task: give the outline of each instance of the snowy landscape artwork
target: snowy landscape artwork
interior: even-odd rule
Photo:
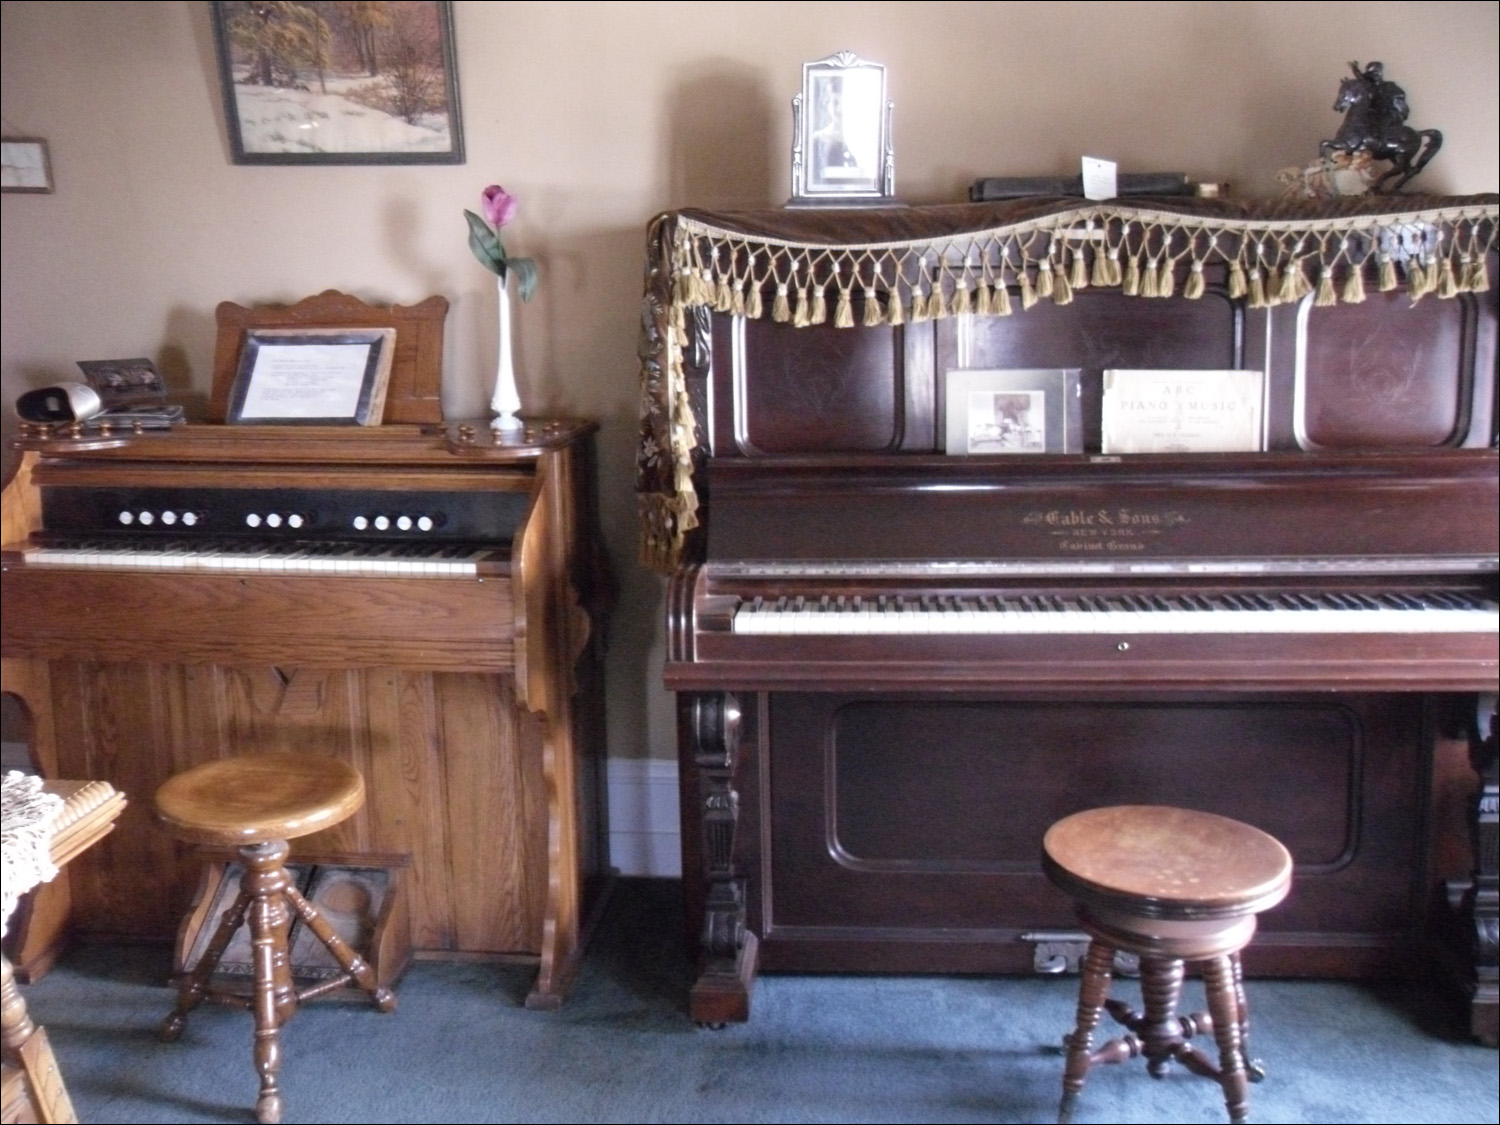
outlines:
[[[437,0],[229,0],[212,4],[229,135],[236,163],[298,164],[397,163],[463,163],[463,149],[450,3]]]

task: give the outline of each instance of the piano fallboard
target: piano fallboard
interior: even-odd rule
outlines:
[[[1244,565],[1295,559],[1311,571],[1320,560],[1401,557],[1433,560],[1495,558],[1500,535],[1500,462],[1494,449],[1354,454],[1212,454],[1181,456],[1060,458],[798,457],[772,463],[728,457],[713,462],[710,559],[719,564],[802,564],[810,568],[841,559],[871,564],[927,561],[942,567],[956,562],[1005,560],[1054,565],[1059,576],[1081,564],[1127,567],[1163,561]]]

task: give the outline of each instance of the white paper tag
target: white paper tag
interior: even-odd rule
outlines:
[[[1082,173],[1083,191],[1085,198],[1092,200],[1106,200],[1115,198],[1117,194],[1117,165],[1113,161],[1084,156],[1082,160]]]

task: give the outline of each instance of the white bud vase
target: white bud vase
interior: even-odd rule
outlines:
[[[521,406],[513,365],[509,298],[506,275],[497,276],[498,302],[498,354],[496,379],[490,403],[491,412],[495,415],[490,424],[492,429],[498,431],[509,431],[523,428],[523,422],[516,416]]]

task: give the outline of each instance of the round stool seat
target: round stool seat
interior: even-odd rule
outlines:
[[[298,838],[339,823],[354,813],[364,801],[364,783],[360,772],[344,762],[324,756],[289,754],[265,754],[230,758],[203,763],[169,779],[155,794],[155,810],[158,821],[177,837],[192,843],[241,846]]]
[[[1237,918],[1257,914],[1280,902],[1291,888],[1292,858],[1280,841],[1256,828],[1222,816],[1179,808],[1155,806],[1118,806],[1083,811],[1060,820],[1047,831],[1043,844],[1043,863],[1049,879],[1100,916],[1119,916],[1184,921]]]

